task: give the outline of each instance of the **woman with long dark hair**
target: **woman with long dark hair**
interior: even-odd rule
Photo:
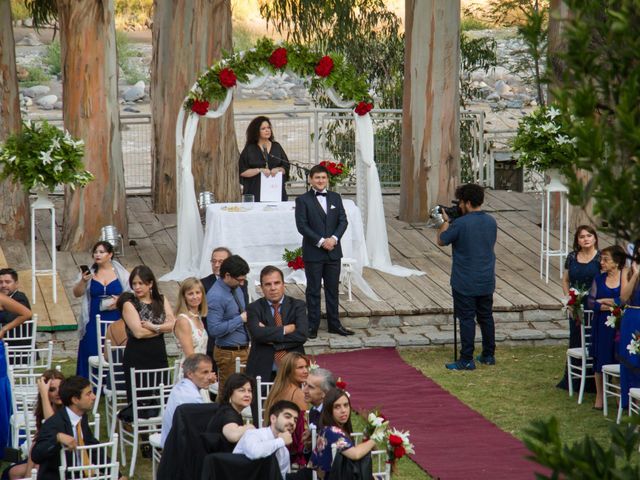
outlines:
[[[246,408],[250,406],[253,398],[254,382],[252,378],[245,374],[239,373],[232,373],[225,382],[222,392],[218,395],[217,402],[221,405],[207,427],[207,434],[212,434],[218,436],[218,446],[216,451],[223,452],[232,452],[235,446],[242,436],[247,430],[256,428],[251,424],[244,424],[241,412]]]
[[[134,294],[124,293],[118,300],[118,307],[126,324],[126,329],[128,338],[123,357],[123,367],[128,401],[131,402],[130,370],[134,368],[139,369],[147,369],[166,368],[168,364],[164,334],[172,332],[175,322],[171,306],[166,298],[160,294],[155,276],[149,267],[140,264],[131,271],[129,282]]]
[[[81,312],[78,324],[78,333],[80,340],[78,350],[76,375],[89,378],[89,369],[88,358],[99,354],[97,344],[98,326],[95,315],[100,315],[102,320],[115,321],[121,318],[120,313],[116,307],[117,298],[125,291],[129,291],[129,273],[120,263],[113,259],[114,253],[113,247],[109,242],[99,241],[92,247],[92,253],[94,264],[87,270],[83,270],[73,288],[74,297],[83,297]],[[103,336],[107,332],[102,332]]]
[[[578,226],[574,235],[573,251],[569,253],[565,262],[565,270],[562,280],[563,293],[568,298],[571,287],[582,291],[589,290],[595,277],[600,273],[600,254],[598,248],[598,238],[596,230],[587,224]],[[573,318],[570,314],[569,323],[569,348],[577,348],[581,346],[581,318]],[[565,365],[565,375],[557,385],[558,388],[568,390],[568,377]],[[586,383],[585,391],[595,392],[594,382],[590,381]],[[587,310],[587,295],[583,299],[583,307]],[[578,384],[574,382],[574,388],[579,388]]]
[[[336,445],[337,451],[347,458],[356,461],[361,459],[370,453],[377,446],[373,440],[368,439],[356,446],[351,437],[353,432],[351,420],[351,413],[352,409],[349,396],[344,390],[335,388],[326,393],[321,416],[322,428],[318,436],[316,446],[310,458],[309,467],[317,470],[318,476],[324,480],[328,480],[333,461],[332,446]]]
[[[285,183],[289,178],[290,165],[286,154],[282,146],[274,140],[271,123],[268,117],[258,116],[251,121],[246,132],[246,144],[240,155],[239,164],[239,172],[244,194],[253,194],[256,201],[261,201],[260,189],[261,175],[274,176],[278,173],[282,173],[283,177],[281,199],[285,202],[288,198],[285,188]]]

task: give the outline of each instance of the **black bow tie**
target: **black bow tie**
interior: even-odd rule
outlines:
[[[316,191],[315,194],[317,196],[322,196],[326,197],[327,195],[327,193],[325,192],[320,192]]]

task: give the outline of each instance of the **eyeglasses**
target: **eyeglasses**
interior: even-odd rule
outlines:
[[[234,278],[236,281],[241,282],[247,281],[246,280],[246,275],[241,275],[243,276],[235,277],[231,277]]]

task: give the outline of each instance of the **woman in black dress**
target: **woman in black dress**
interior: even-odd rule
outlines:
[[[172,332],[175,321],[171,306],[166,298],[160,294],[155,277],[150,268],[143,264],[134,268],[130,275],[129,280],[133,293],[123,293],[118,300],[118,307],[126,324],[126,330],[128,338],[123,358],[123,367],[128,401],[131,402],[130,370],[134,368],[139,369],[147,369],[166,368],[168,364],[166,349],[164,339],[164,333]]]
[[[260,201],[260,175],[274,176],[279,172],[283,173],[282,196],[281,201],[286,201],[288,197],[285,189],[285,183],[289,178],[290,165],[285,152],[281,145],[274,140],[270,120],[264,116],[258,116],[251,121],[246,132],[247,137],[245,146],[240,156],[239,163],[240,180],[243,187],[243,194],[253,194],[256,201]]]
[[[215,448],[211,449],[220,452],[232,452],[235,446],[245,432],[249,429],[256,428],[251,424],[244,424],[241,412],[247,407],[251,405],[253,393],[253,379],[245,374],[237,373],[233,373],[226,381],[222,392],[218,399],[220,406],[207,428],[207,434],[211,434],[214,439]]]

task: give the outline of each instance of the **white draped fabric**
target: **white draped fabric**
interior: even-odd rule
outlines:
[[[391,264],[388,246],[388,241],[381,188],[377,168],[374,161],[374,138],[372,120],[369,114],[362,116],[354,113],[356,132],[356,163],[357,203],[363,213],[366,230],[365,236],[368,262],[362,264],[397,276],[424,275],[422,271],[409,269]],[[191,167],[192,159],[192,148],[200,116],[190,111],[183,132],[185,110],[181,108],[178,116],[176,128],[177,211],[177,248],[176,261],[173,270],[159,279],[164,281],[175,280],[179,281],[190,276],[198,276],[203,246],[203,231],[200,219]],[[225,113],[232,99],[233,89],[228,89],[226,97],[217,109],[208,111],[204,118],[218,118]],[[344,102],[330,87],[327,92],[330,99],[340,108],[353,107],[353,102]],[[253,79],[245,87],[256,88],[263,83],[267,72]]]

